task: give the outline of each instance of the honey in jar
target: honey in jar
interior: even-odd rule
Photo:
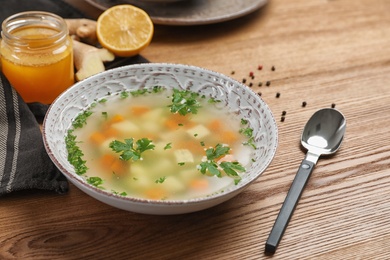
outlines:
[[[74,72],[72,42],[69,36],[67,26],[64,20],[60,17],[52,13],[31,11],[19,13],[9,17],[2,23],[2,40],[0,49],[2,70],[4,74],[26,103],[37,102],[48,104],[52,103],[56,97],[74,83]]]

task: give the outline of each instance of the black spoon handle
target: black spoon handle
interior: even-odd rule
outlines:
[[[282,237],[292,215],[300,197],[305,186],[316,164],[306,159],[302,161],[297,173],[289,190],[285,200],[279,213],[269,236],[266,242],[265,247],[265,253],[271,254],[275,253],[277,247]]]

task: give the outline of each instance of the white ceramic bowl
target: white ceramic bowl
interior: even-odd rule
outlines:
[[[274,157],[277,148],[278,134],[276,122],[267,104],[255,93],[249,88],[225,75],[198,67],[174,64],[158,64],[148,63],[116,68],[93,76],[74,85],[59,96],[50,107],[46,115],[43,125],[43,138],[46,149],[51,159],[71,183],[89,195],[105,203],[118,208],[134,212],[159,215],[187,213],[202,210],[224,202],[238,194],[264,172]],[[65,143],[65,138],[74,118],[96,100],[106,96],[108,92],[113,93],[152,87],[158,85],[172,88],[187,89],[214,97],[223,101],[219,104],[249,121],[249,127],[253,128],[254,141],[257,148],[254,153],[254,160],[243,175],[239,184],[233,185],[222,192],[208,197],[178,201],[163,200],[159,201],[119,196],[97,188],[85,182],[83,178],[75,173],[73,166],[67,161],[67,151]]]

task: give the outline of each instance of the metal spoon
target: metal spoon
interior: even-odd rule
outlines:
[[[308,150],[305,159],[302,161],[300,166],[280,211],[265,245],[265,252],[271,254],[275,253],[277,247],[281,239],[306,184],[318,160],[321,155],[329,155],[335,153],[339,148],[342,142],[346,127],[346,121],[343,115],[337,110],[330,108],[325,108],[314,113],[305,126],[301,138],[301,145]]]

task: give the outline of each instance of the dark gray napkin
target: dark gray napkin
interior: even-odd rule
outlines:
[[[65,193],[68,189],[68,183],[66,179],[54,165],[45,150],[39,125],[30,109],[9,83],[2,73],[0,73],[0,195],[20,190],[30,189],[53,190],[59,193]]]

